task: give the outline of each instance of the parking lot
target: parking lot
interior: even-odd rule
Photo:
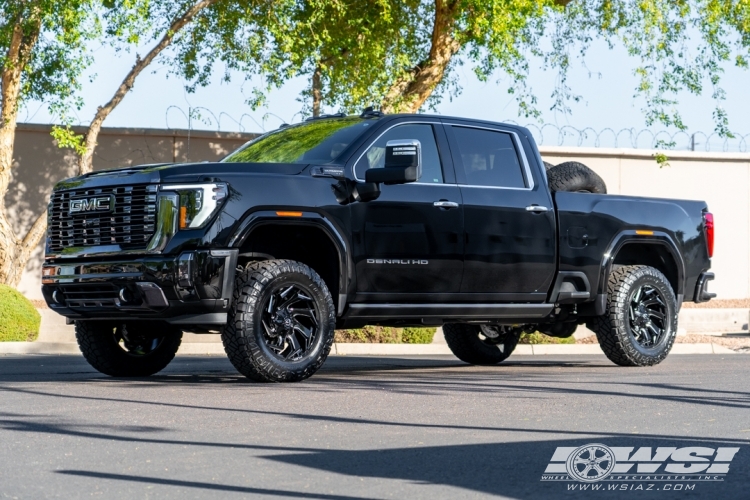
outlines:
[[[626,369],[614,366],[602,356],[516,357],[497,367],[470,367],[451,357],[332,357],[315,377],[298,384],[254,384],[239,376],[225,358],[218,356],[179,356],[163,373],[148,379],[110,379],[96,372],[79,356],[0,356],[0,498],[179,498],[238,497],[349,499],[392,498],[524,498],[561,497],[748,498],[750,454],[750,355],[725,355],[675,355],[654,368]],[[670,492],[662,480],[650,491],[569,492],[569,483],[540,481],[557,446],[577,447],[589,443],[635,447],[740,447],[723,482],[698,482],[691,491]]]

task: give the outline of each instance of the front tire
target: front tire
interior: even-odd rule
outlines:
[[[183,332],[172,325],[146,321],[119,323],[100,321],[75,321],[76,337],[80,350],[90,365],[102,373],[115,377],[143,377],[152,375],[162,370],[171,362],[180,346]]]
[[[500,363],[509,357],[514,350],[519,341],[520,333],[509,327],[463,324],[444,324],[443,330],[447,345],[456,357],[467,363],[477,365],[492,365]]]
[[[673,346],[677,329],[676,299],[670,283],[660,271],[648,266],[635,265],[618,267],[610,275],[608,283],[607,306],[605,315],[595,318],[586,325],[596,333],[601,349],[610,360],[621,366],[653,366],[664,360]]]
[[[237,275],[232,307],[230,311],[227,324],[222,331],[222,341],[230,361],[240,373],[253,380],[263,382],[290,382],[303,380],[314,374],[326,360],[333,343],[335,324],[335,311],[332,298],[325,283],[317,273],[306,265],[290,260],[270,260],[252,264]]]

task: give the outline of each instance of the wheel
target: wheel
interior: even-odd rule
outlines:
[[[616,364],[623,366],[650,366],[658,364],[666,358],[674,343],[677,327],[676,299],[670,283],[662,273],[651,266],[622,266],[612,272],[608,281],[607,308],[605,314],[589,322],[587,326],[596,333],[600,346],[607,357]]]
[[[141,321],[137,322],[118,323],[99,321],[75,321],[76,338],[81,352],[92,367],[105,374],[115,377],[142,377],[152,375],[162,370],[171,362],[180,346],[183,332],[175,327],[166,323]]]
[[[455,356],[461,360],[470,364],[481,365],[492,365],[500,363],[509,357],[517,345],[521,333],[510,327],[502,326],[459,324],[445,324],[442,329],[448,346]]]
[[[330,351],[333,341],[335,325],[335,311],[332,298],[325,283],[317,273],[306,265],[291,260],[271,260],[254,263],[237,274],[232,307],[228,316],[228,321],[222,332],[222,341],[230,361],[239,372],[252,380],[264,382],[284,382],[299,381],[310,377],[322,366]]]
[[[564,162],[552,168],[547,171],[548,184],[551,191],[572,192],[581,192],[603,194],[607,193],[606,185],[599,175],[583,164],[578,162]]]

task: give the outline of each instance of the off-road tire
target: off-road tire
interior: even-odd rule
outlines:
[[[125,324],[127,328],[138,329],[146,328],[153,329],[153,334],[162,336],[162,340],[154,350],[145,354],[133,354],[124,349],[115,337],[115,330],[119,324],[103,321],[75,321],[75,332],[78,345],[83,355],[90,365],[100,372],[113,377],[144,377],[152,375],[164,369],[173,359],[181,344],[182,331],[175,327],[167,324],[143,322],[133,322]]]
[[[589,321],[586,327],[595,332],[601,348],[605,355],[614,363],[621,366],[654,366],[666,358],[674,344],[677,327],[676,299],[672,288],[666,277],[658,270],[648,266],[635,265],[619,267],[612,271],[608,280],[608,290],[605,314]],[[639,287],[645,284],[657,288],[666,302],[667,314],[666,329],[660,341],[652,348],[645,348],[636,341],[631,329],[629,320],[630,316],[629,305],[631,297]]]
[[[544,165],[546,171],[547,171],[554,167],[554,165],[546,161],[543,161],[543,165]]]
[[[481,329],[478,325],[451,323],[443,325],[443,333],[449,348],[457,358],[467,363],[475,365],[495,365],[507,359],[512,353],[518,343],[519,336],[510,334],[505,336],[504,342],[496,345],[488,344],[480,338]]]
[[[547,171],[548,184],[551,191],[556,192],[583,192],[601,194],[607,194],[606,185],[600,176],[583,164],[578,162],[564,162],[552,168]]]
[[[324,363],[332,346],[335,327],[335,308],[330,292],[321,277],[308,266],[291,260],[270,260],[253,263],[236,275],[232,306],[228,315],[228,321],[221,334],[225,351],[230,361],[239,372],[252,380],[260,382],[291,382],[304,380],[314,374]],[[275,355],[264,340],[261,319],[263,305],[272,289],[281,283],[299,285],[309,290],[319,312],[318,330],[308,353],[299,361],[286,361]]]

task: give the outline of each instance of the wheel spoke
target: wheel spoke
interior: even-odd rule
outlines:
[[[666,317],[663,313],[656,311],[652,310],[648,310],[647,313],[649,316],[654,317],[662,321],[662,322],[665,321]]]
[[[312,329],[306,327],[296,320],[294,320],[294,325],[293,327],[295,331],[299,331],[306,339],[310,338],[312,334]]]

